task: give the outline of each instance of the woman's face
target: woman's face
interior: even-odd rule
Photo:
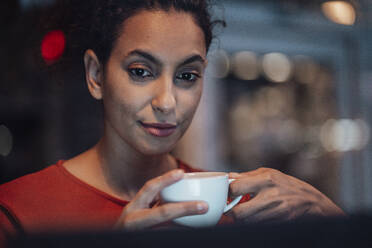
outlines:
[[[116,41],[103,72],[101,88],[105,117],[105,134],[112,137],[145,155],[154,155],[169,152],[184,133],[190,124],[199,102],[202,93],[204,72],[206,65],[206,50],[203,31],[194,21],[189,13],[171,11],[143,11],[126,20],[123,26],[119,37]]]

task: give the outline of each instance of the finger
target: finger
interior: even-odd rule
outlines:
[[[191,215],[197,215],[206,213],[208,210],[208,203],[198,201],[192,202],[169,203],[152,209],[144,209],[140,211],[137,211],[131,214],[129,218],[128,216],[123,224],[125,229],[130,230],[136,230],[154,226],[174,219],[179,217]]]
[[[265,222],[269,222],[286,221],[291,219],[291,214],[289,210],[285,208],[281,208],[280,205],[277,207],[267,209],[245,218],[243,221],[249,223]]]
[[[145,184],[140,190],[134,198],[131,203],[133,203],[131,205],[136,208],[144,208],[149,207],[150,203],[154,201],[154,200],[158,195],[162,189],[178,181],[183,178],[183,174],[184,174],[183,170],[177,169],[178,170],[173,170],[163,175],[150,180],[147,182]]]
[[[256,195],[262,190],[266,188],[272,187],[276,184],[275,183],[272,178],[269,178],[271,177],[264,175],[266,176],[251,176],[247,177],[247,176],[239,178],[234,181],[230,184],[229,189],[230,196],[235,197],[236,197],[240,195],[251,194]]]
[[[251,216],[256,215],[261,212],[276,208],[278,206],[283,202],[281,199],[256,199],[259,198],[263,198],[261,197],[256,197],[256,198],[244,203],[236,205],[227,215],[231,215],[234,219],[239,220],[243,220],[250,217]]]
[[[255,176],[259,175],[263,173],[267,173],[273,171],[277,171],[277,170],[270,168],[265,167],[261,167],[259,168],[251,171],[239,173],[241,177],[250,176]]]
[[[264,195],[260,195],[248,202],[243,203],[236,206],[232,211],[231,215],[238,220],[245,220],[243,219],[255,220],[255,219],[259,220],[275,218],[292,219],[297,218],[303,216],[307,213],[313,208],[312,202],[305,197],[299,196],[293,196],[289,195],[285,196],[281,195],[273,195],[274,189]]]
[[[241,178],[243,175],[241,173],[231,172],[228,174],[229,179],[234,179]]]
[[[229,178],[239,178],[247,176],[254,176],[271,171],[276,169],[261,167],[257,169],[251,171],[238,173],[236,172],[230,172],[229,174]]]
[[[299,200],[295,199],[286,197],[282,198],[283,202],[275,207],[266,209],[255,214],[245,218],[245,222],[271,222],[286,221],[302,217],[308,214],[311,206],[308,202],[304,201],[300,203],[296,202]]]

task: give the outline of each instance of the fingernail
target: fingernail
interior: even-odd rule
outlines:
[[[229,174],[229,178],[238,178],[242,176],[238,173],[234,172],[230,172]]]
[[[197,206],[197,210],[200,211],[204,211],[208,209],[208,205],[204,203],[198,203]]]
[[[184,170],[178,169],[174,171],[172,176],[175,178],[178,178],[182,176],[184,172],[182,171]]]

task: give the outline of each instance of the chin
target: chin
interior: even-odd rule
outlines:
[[[170,148],[166,147],[147,147],[140,150],[140,152],[146,156],[154,156],[166,154],[170,153],[173,150],[174,146]]]
[[[176,145],[178,143],[173,141],[174,142],[160,142],[152,143],[154,142],[149,143],[147,142],[144,144],[140,144],[138,145],[136,150],[143,154],[143,155],[150,156],[154,156],[159,155],[166,154],[172,151]]]

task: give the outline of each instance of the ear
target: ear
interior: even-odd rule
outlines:
[[[84,53],[84,58],[85,72],[87,85],[91,95],[96,99],[98,100],[102,99],[103,91],[103,73],[102,66],[98,58],[93,50],[89,49]]]

